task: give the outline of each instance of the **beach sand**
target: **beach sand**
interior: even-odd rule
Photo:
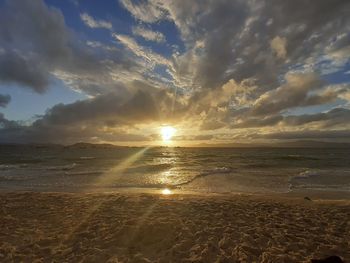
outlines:
[[[132,194],[116,193],[53,193],[17,192],[17,193],[0,193],[0,262],[165,262],[310,262],[310,258],[320,258],[331,255],[338,255],[346,260],[350,261],[350,201],[305,200],[301,197],[297,198],[287,198],[275,196],[235,195],[209,195],[205,196],[187,195]]]

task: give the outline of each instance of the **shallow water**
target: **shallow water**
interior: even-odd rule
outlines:
[[[73,148],[56,146],[48,147],[18,146],[0,146],[0,185],[1,189],[46,190],[68,191],[75,190],[79,191],[120,188],[175,188],[183,190],[207,192],[281,193],[302,190],[341,191],[350,192],[350,149],[271,148],[170,148],[165,147],[149,148],[95,148],[91,147],[83,148]]]

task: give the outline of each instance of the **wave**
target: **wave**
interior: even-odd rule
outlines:
[[[274,159],[287,160],[322,160],[319,158],[311,156],[295,155],[288,155],[284,156],[277,157]]]
[[[245,164],[244,167],[247,168],[267,168],[276,166],[275,164],[259,163],[255,163],[251,164]]]
[[[78,161],[91,160],[98,159],[94,156],[76,156],[74,157],[67,157],[61,159],[64,161],[71,162]]]
[[[205,173],[212,174],[212,173],[216,174],[221,173],[229,173],[233,170],[231,168],[225,167],[216,167],[212,169],[210,169],[204,172]]]
[[[180,186],[187,185],[200,178],[206,177],[206,176],[222,174],[227,174],[232,173],[233,169],[226,167],[215,167],[215,168],[207,170],[205,170],[202,172],[194,176],[190,179],[185,182],[176,184],[175,186]]]
[[[297,189],[307,189],[327,191],[327,190],[346,191],[350,191],[350,180],[349,175],[350,175],[348,170],[305,170],[294,176],[289,179],[289,186],[290,190]]]
[[[90,156],[82,156],[78,158],[81,160],[89,160],[96,159],[96,157]]]
[[[299,180],[308,179],[312,177],[315,177],[320,175],[320,171],[314,170],[308,170],[301,172],[297,175],[291,177],[290,180],[294,180],[292,179]]]
[[[46,161],[46,158],[23,158],[14,156],[9,160],[4,161],[9,165],[26,164],[33,164],[42,163]]]
[[[0,164],[0,171],[4,171],[18,169],[25,168],[29,165],[25,164]]]
[[[63,171],[70,170],[74,169],[77,165],[76,163],[71,163],[73,164],[62,165],[54,166],[46,167],[46,170],[57,171]]]
[[[222,157],[217,155],[217,154],[198,154],[193,157],[198,158],[215,158]]]
[[[150,164],[140,165],[128,168],[127,171],[128,172],[156,172],[161,171],[167,169],[169,169],[173,167],[173,164],[165,163],[161,164]]]
[[[106,171],[101,171],[95,170],[97,171],[80,171],[70,172],[66,172],[63,174],[70,176],[85,175],[95,175],[102,174]]]
[[[338,192],[341,191],[350,192],[350,185],[336,184],[326,184],[328,185],[320,184],[300,184],[296,185],[289,185],[289,190],[290,192],[296,189],[309,190],[329,191],[334,191]]]

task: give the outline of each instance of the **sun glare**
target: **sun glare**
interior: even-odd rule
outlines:
[[[170,126],[163,126],[161,129],[161,134],[163,141],[167,142],[170,141],[174,134],[175,134],[176,130],[174,127]]]
[[[164,195],[168,195],[172,194],[171,190],[170,190],[167,188],[166,188],[162,190],[162,194]]]

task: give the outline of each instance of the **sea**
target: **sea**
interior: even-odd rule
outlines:
[[[350,149],[344,148],[202,148],[168,147],[119,147],[88,145],[83,144],[68,147],[55,145],[0,145],[0,190],[13,191],[23,190],[38,191],[106,191],[120,190],[124,191],[162,189],[207,193],[285,193],[301,191],[332,191],[350,193]]]

